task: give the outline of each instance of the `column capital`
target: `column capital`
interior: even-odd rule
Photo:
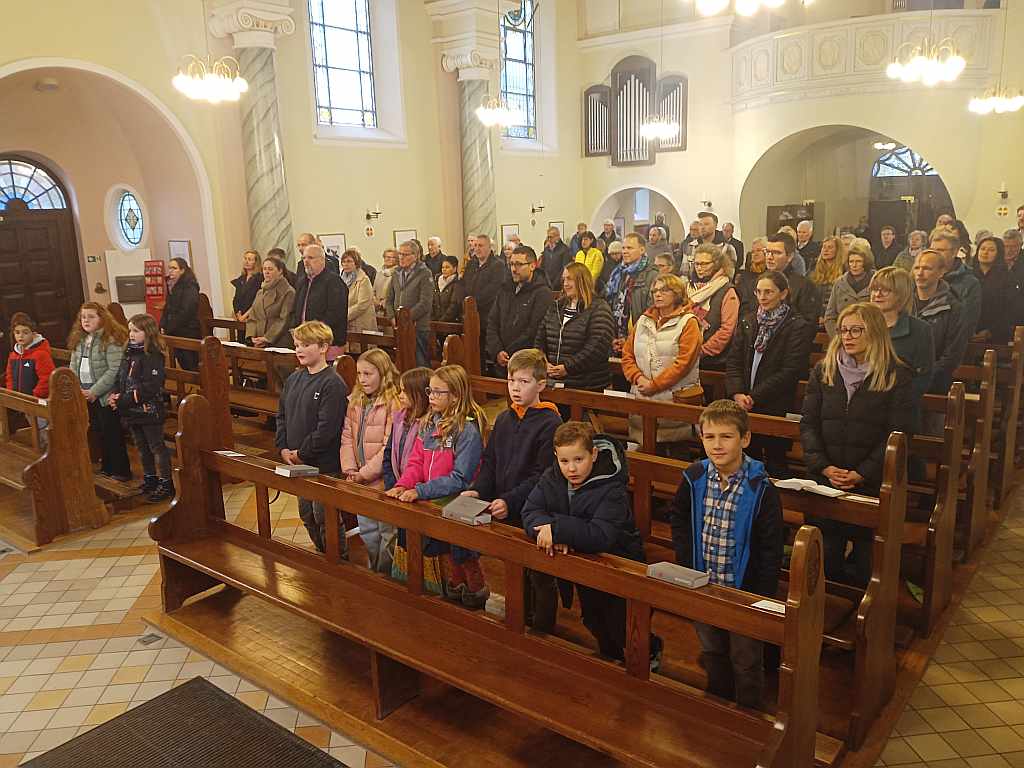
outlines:
[[[289,0],[227,0],[216,5],[211,9],[208,24],[210,31],[215,37],[222,38],[232,35],[234,48],[275,48],[277,36],[290,35],[295,32],[295,24],[291,16],[293,10]]]
[[[519,0],[437,0],[424,0],[427,13],[432,22],[432,42],[441,47],[441,66],[445,72],[458,72],[459,80],[489,79],[491,70],[497,67],[500,48],[498,21],[498,14],[516,10],[522,5]]]

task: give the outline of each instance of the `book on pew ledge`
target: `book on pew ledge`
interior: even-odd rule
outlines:
[[[707,585],[709,581],[709,574],[666,561],[647,565],[647,576],[683,587],[694,589]]]
[[[224,339],[220,339],[220,342],[222,345],[236,347],[246,347],[246,345],[240,342],[233,341]]]
[[[784,417],[786,420],[798,422],[802,421],[802,414],[798,413],[787,412]]]
[[[275,467],[275,473],[285,477],[299,477],[316,476],[320,474],[319,469],[314,466],[302,464],[292,465],[280,464]]]
[[[822,485],[810,480],[798,478],[789,478],[791,479],[777,480],[773,481],[774,485],[778,488],[800,491],[805,491],[832,498],[844,495],[846,492],[829,486]]]
[[[442,507],[442,517],[471,525],[482,525],[491,523],[491,515],[485,511],[490,503],[477,498],[465,496],[458,496]]]
[[[637,394],[630,392],[625,392],[613,389],[605,389],[603,392],[604,395],[618,397],[633,399],[637,399]]]
[[[267,352],[277,353],[282,354],[294,354],[294,350],[289,348],[279,347],[264,347],[263,350]]]

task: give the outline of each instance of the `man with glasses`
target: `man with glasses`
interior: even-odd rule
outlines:
[[[463,280],[467,296],[471,296],[475,299],[480,320],[481,329],[486,329],[490,312],[502,285],[508,280],[509,274],[504,258],[496,256],[493,251],[491,237],[485,233],[480,233],[473,240],[473,252],[466,265]],[[481,358],[485,367],[488,359],[486,352],[486,333],[482,333],[480,341]]]
[[[974,333],[981,316],[981,286],[979,281],[957,256],[961,244],[955,228],[935,229],[930,235],[930,249],[942,255],[944,261],[942,279],[947,283],[953,294],[963,307],[965,331],[969,339]]]
[[[530,246],[520,245],[513,250],[509,262],[511,281],[507,281],[501,286],[489,316],[486,328],[486,360],[493,376],[506,379],[508,359],[517,351],[533,347],[538,329],[552,301],[552,294],[544,281],[535,278],[537,267],[537,255]]]
[[[779,232],[767,237],[765,243],[765,260],[767,269],[782,272],[789,282],[789,305],[806,321],[808,329],[812,337],[817,333],[818,320],[821,315],[820,297],[816,286],[808,281],[806,277],[797,273],[789,267],[796,249],[795,241],[788,233]]]
[[[809,220],[803,220],[798,223],[796,230],[797,234],[796,248],[803,260],[804,264],[804,272],[801,274],[806,274],[812,271],[821,251],[821,243],[813,240],[813,222]]]
[[[407,307],[410,311],[410,317],[416,328],[416,362],[418,366],[430,367],[429,344],[430,325],[435,287],[432,272],[423,260],[417,241],[411,240],[402,243],[398,250],[398,267],[390,282],[386,304],[386,312],[389,317],[395,319],[400,308]]]
[[[317,245],[324,249],[325,257],[325,265],[328,272],[340,275],[340,262],[337,254],[331,253],[327,251],[319,237],[309,232],[304,232],[299,235],[297,239],[296,245],[299,255],[299,259],[301,263],[306,246]]]
[[[547,231],[541,262],[541,268],[546,276],[549,286],[560,285],[564,267],[573,260],[574,252],[571,254],[568,247],[563,240],[560,230],[554,226],[550,226]]]
[[[966,328],[966,321],[961,305],[946,282],[942,278],[945,260],[944,254],[934,249],[927,249],[918,254],[913,269],[913,278],[915,286],[912,315],[926,322],[931,326],[934,345],[935,362],[931,384],[928,391],[935,394],[947,394],[953,380],[953,372],[963,361],[969,337]]]
[[[1024,288],[1024,261],[1020,258],[1024,237],[1019,229],[1008,229],[1004,234],[1003,240],[1004,244],[1004,259],[1011,283],[1020,291]]]

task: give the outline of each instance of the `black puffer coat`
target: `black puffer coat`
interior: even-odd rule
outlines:
[[[759,366],[756,380],[752,386],[751,377],[755,342],[758,328],[756,312],[741,319],[729,351],[726,369],[726,394],[730,398],[737,394],[749,394],[754,400],[753,412],[771,415],[784,415],[794,407],[797,383],[808,373],[811,338],[806,321],[791,309],[768,343]]]
[[[565,298],[550,305],[539,327],[534,346],[544,352],[551,365],[565,365],[567,373],[564,383],[567,388],[602,391],[609,386],[611,377],[608,359],[611,353],[611,344],[614,334],[614,323],[610,307],[606,300],[595,296],[592,303],[563,325],[563,309],[566,303]]]
[[[818,363],[811,374],[804,399],[800,432],[805,462],[810,473],[819,477],[824,469],[829,465],[857,471],[865,479],[860,489],[873,495],[877,494],[881,484],[886,441],[892,431],[901,431],[909,436],[913,409],[911,389],[912,372],[902,364],[895,364],[896,384],[886,392],[871,391],[867,379],[860,385],[848,402],[846,388],[841,375],[837,370],[832,385],[823,382],[822,363]]]
[[[128,344],[117,373],[116,382],[113,392],[121,395],[117,402],[117,412],[127,425],[162,424],[165,417],[165,402],[163,397],[165,378],[165,360],[163,355],[147,353],[144,349]]]

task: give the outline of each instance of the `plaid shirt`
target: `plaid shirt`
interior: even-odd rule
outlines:
[[[738,499],[744,491],[750,459],[745,455],[740,469],[727,478],[725,490],[721,486],[721,476],[713,463],[708,463],[707,491],[704,502],[703,555],[711,583],[726,586],[736,586],[733,559],[735,544],[734,522]]]

